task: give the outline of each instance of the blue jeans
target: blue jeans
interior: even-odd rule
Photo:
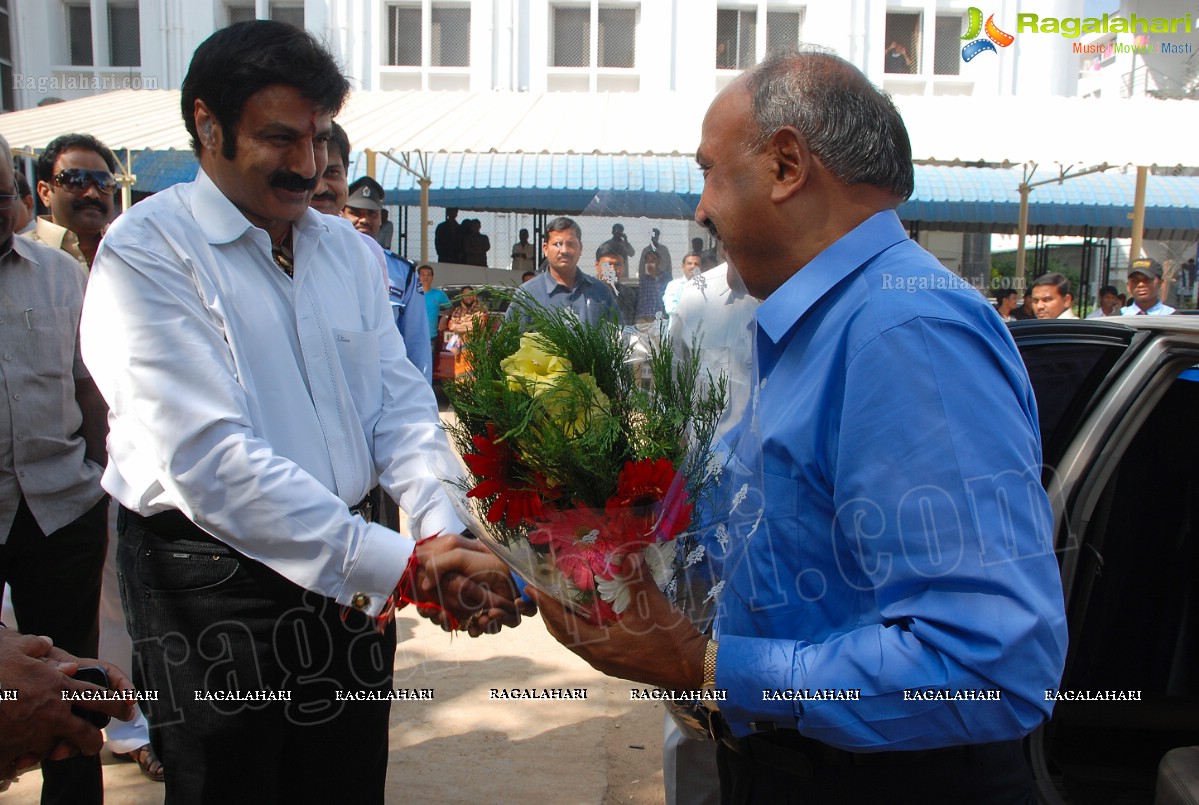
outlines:
[[[372,620],[355,611],[345,615],[334,601],[301,588],[202,532],[177,512],[143,518],[122,508],[118,516],[118,576],[134,649],[133,679],[139,689],[157,692],[158,701],[144,702],[152,743],[166,770],[166,803],[383,803],[388,747],[389,702],[337,701],[338,692],[391,690],[396,637],[393,624],[380,636]],[[236,695],[277,696],[289,693],[290,701],[229,700]]]

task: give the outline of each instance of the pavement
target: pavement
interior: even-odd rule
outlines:
[[[394,680],[397,688],[434,688],[434,701],[392,703],[387,802],[468,803],[546,803],[568,805],[614,804],[657,805],[664,801],[661,764],[663,709],[657,702],[630,701],[630,689],[643,686],[602,676],[551,638],[538,617],[529,618],[517,629],[475,639],[460,635],[451,636],[413,614],[401,613]],[[105,792],[107,805],[157,805],[163,801],[164,786],[144,778],[135,764],[117,761],[104,749]],[[585,688],[586,700],[521,701],[491,699],[491,689]],[[26,772],[0,800],[5,805],[37,805],[40,795],[40,772]]]

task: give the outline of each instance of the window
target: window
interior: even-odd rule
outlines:
[[[716,65],[718,69],[745,69],[756,63],[756,34],[757,14],[756,10],[718,9],[717,18]]]
[[[427,65],[433,67],[468,67],[470,63],[470,7],[458,4],[433,4],[430,8],[430,37]],[[423,13],[421,5],[414,3],[388,6],[388,31],[387,64],[394,66],[419,67],[425,64],[423,36]]]
[[[0,110],[8,112],[14,110],[14,85],[10,13],[8,0],[0,0]]]
[[[470,63],[470,7],[434,6],[431,10],[431,48],[430,65],[436,67],[468,67]]]
[[[919,72],[920,35],[920,26],[921,18],[919,14],[905,13],[887,13],[885,27],[885,72],[891,74],[914,74]]]
[[[66,9],[67,15],[67,32],[69,56],[69,64],[79,66],[91,66],[93,62],[93,51],[91,21],[91,10],[89,5],[68,5]]]
[[[936,19],[933,66],[933,72],[937,75],[960,75],[962,62],[961,53],[963,26],[963,17],[956,15],[938,15]]]
[[[140,66],[140,26],[138,1],[126,3],[110,2],[108,10],[108,25],[109,57],[111,66],[130,67]]]
[[[288,24],[301,29],[305,28],[304,10],[302,5],[288,5],[277,3],[271,3],[269,7],[269,14],[271,20]]]
[[[803,16],[802,12],[780,11],[767,11],[767,56],[796,50],[801,40]]]
[[[388,29],[389,33],[388,56],[388,64],[399,66],[421,66],[421,11],[420,7],[390,6],[389,11]]]
[[[570,67],[630,69],[636,67],[636,38],[639,7],[627,5],[598,5],[597,9],[589,5],[552,6],[549,65],[553,67]],[[594,56],[592,46],[592,14],[594,10],[596,22]]]
[[[279,3],[271,2],[269,6],[268,14],[271,20],[286,23],[299,28],[304,28],[304,13],[302,4]],[[229,2],[226,7],[228,25],[251,21],[257,19],[255,4],[251,2]]]
[[[590,9],[583,7],[553,7],[553,26],[551,64],[555,67],[590,67]]]
[[[635,62],[636,8],[609,8],[599,7],[598,12],[598,66],[602,68],[634,68]]]
[[[763,58],[777,53],[794,51],[800,43],[803,18],[803,11],[767,10],[764,3],[757,9],[727,8],[717,9],[716,64],[717,69],[738,70],[747,69]],[[765,26],[758,24],[764,10]]]

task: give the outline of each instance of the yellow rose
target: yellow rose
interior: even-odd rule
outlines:
[[[576,438],[587,430],[593,420],[606,416],[610,405],[610,399],[598,387],[592,374],[582,373],[577,376],[585,388],[582,393],[576,384],[556,383],[537,398],[546,411],[552,422],[561,428],[564,434],[569,438]]]
[[[558,377],[572,368],[571,361],[547,352],[543,341],[537,337],[537,333],[525,333],[521,338],[521,344],[517,351],[501,361],[501,367],[507,376],[510,389],[514,391],[524,390],[533,397],[538,397],[552,386]]]

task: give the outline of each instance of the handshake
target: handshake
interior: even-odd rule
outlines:
[[[397,602],[414,603],[422,615],[438,623],[445,631],[461,630],[473,637],[486,633],[497,633],[504,626],[514,627],[519,624],[522,616],[534,614],[537,610],[532,601],[523,596],[507,566],[477,540],[454,534],[446,534],[423,540],[418,543],[397,591]]]
[[[133,684],[118,667],[92,659],[81,660],[53,646],[49,638],[21,634],[13,630],[0,628],[0,695],[6,698],[0,705],[0,791],[18,773],[43,759],[60,760],[80,754],[95,755],[100,751],[103,741],[100,730],[93,722],[96,715],[129,721],[133,715],[133,702],[125,699],[88,698],[99,693],[104,688],[74,678],[83,666],[97,666],[106,671],[112,691],[133,691]],[[85,700],[75,702],[69,701],[71,693],[78,694]]]

